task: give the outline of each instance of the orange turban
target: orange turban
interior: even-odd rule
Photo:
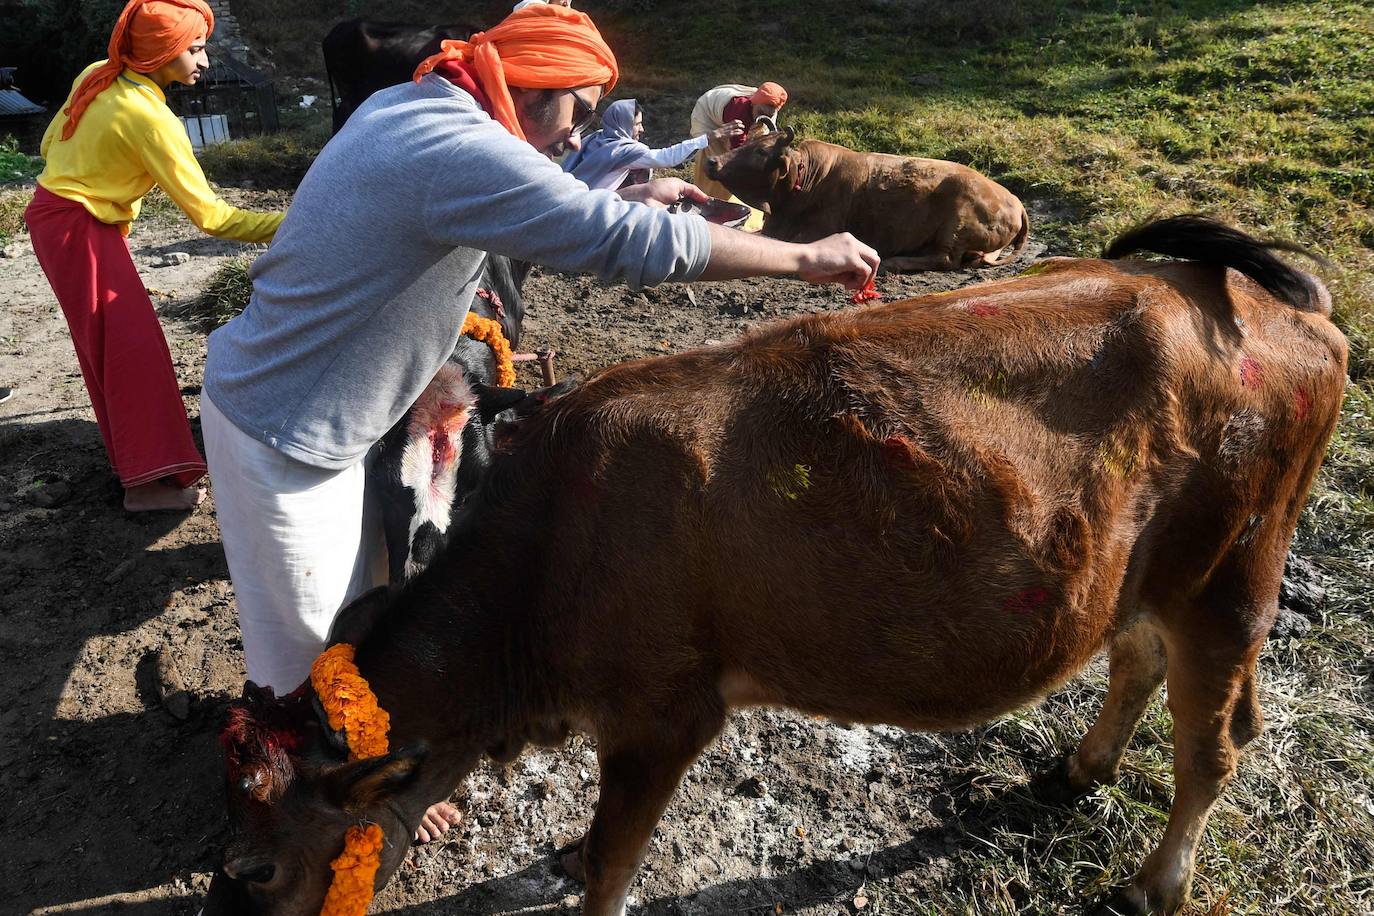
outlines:
[[[74,93],[70,104],[64,111],[68,118],[61,135],[62,140],[70,139],[85,109],[95,97],[114,82],[126,67],[140,73],[152,73],[188,49],[197,37],[203,25],[207,36],[214,28],[213,12],[203,0],[129,0],[116,22],[108,46],[108,61],[87,75]]]
[[[751,96],[751,103],[757,105],[769,105],[775,108],[780,108],[784,106],[788,98],[787,92],[781,85],[770,81],[760,85]]]
[[[525,139],[509,89],[510,85],[528,89],[570,89],[586,86],[603,86],[608,93],[618,80],[618,67],[615,57],[586,13],[554,4],[538,3],[516,11],[490,30],[473,34],[469,40],[443,40],[440,52],[419,64],[414,76],[416,81],[446,61],[473,62],[481,88],[489,95],[496,120],[517,138]]]

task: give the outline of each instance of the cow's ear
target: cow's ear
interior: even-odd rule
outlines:
[[[388,799],[411,785],[417,777],[428,752],[427,744],[420,742],[397,750],[386,755],[354,761],[335,768],[324,777],[324,789],[330,801],[342,809],[350,811],[362,811]]]
[[[520,389],[490,387],[475,383],[472,388],[477,396],[479,413],[484,423],[490,424],[497,415],[508,410],[513,410],[517,419],[531,415],[548,403],[569,392],[577,385],[577,379],[569,378],[554,385],[528,392]]]
[[[522,418],[528,416],[540,409],[552,401],[563,396],[575,388],[577,384],[577,379],[569,378],[554,385],[539,389],[529,393],[523,401],[516,405],[516,416]]]
[[[783,145],[786,146],[791,145],[795,139],[795,131],[791,125],[787,125],[782,129],[783,137]]]
[[[389,589],[385,586],[379,586],[370,590],[357,598],[339,612],[332,623],[327,640],[329,646],[341,643],[347,643],[356,646],[365,638],[389,605]]]
[[[484,424],[490,424],[498,414],[518,404],[528,396],[524,389],[488,386],[474,381],[470,386],[477,400],[477,407],[479,415]]]

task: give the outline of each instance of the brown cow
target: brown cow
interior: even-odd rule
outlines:
[[[1109,256],[1144,250],[1196,256],[1202,263],[1055,259],[1028,276],[933,296],[777,323],[723,347],[615,365],[516,427],[442,558],[396,596],[367,595],[340,616],[333,638],[357,645],[357,664],[391,718],[391,754],[347,763],[341,740],[321,722],[309,688],[277,701],[249,685],[225,735],[233,831],[205,913],[317,914],[348,824],[375,821],[389,837],[377,883],[397,868],[425,806],[448,795],[486,752],[503,759],[575,727],[596,736],[602,787],[590,830],[564,864],[587,880],[584,914],[619,915],[649,837],[680,779],[735,706],[776,705],[850,721],[939,730],[972,726],[1039,700],[1109,647],[1111,684],[1100,717],[1061,769],[1069,790],[1113,780],[1136,722],[1167,674],[1175,731],[1176,798],[1161,844],[1111,904],[1115,912],[1175,911],[1186,899],[1201,831],[1244,746],[1262,729],[1254,664],[1274,615],[1285,551],[1340,411],[1347,353],[1323,287],[1272,256],[1267,245],[1208,220],[1177,217],[1118,239]]]
[[[1005,247],[1013,246],[1012,256],[1023,248],[1029,232],[1029,218],[1019,199],[1004,187],[967,166],[947,161],[851,151],[844,147],[812,139],[794,143],[794,131],[790,127],[752,139],[748,144],[705,162],[707,176],[724,184],[741,200],[767,214],[762,233],[785,241],[808,242],[845,230],[877,249],[884,259],[884,267],[891,270],[948,270],[996,264]]]

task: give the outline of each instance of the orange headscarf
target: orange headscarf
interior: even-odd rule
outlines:
[[[777,83],[771,81],[762,83],[751,96],[751,103],[758,105],[770,105],[776,109],[783,107],[788,99],[788,95],[785,89]]]
[[[469,40],[443,40],[441,51],[422,62],[413,75],[416,81],[446,61],[470,61],[475,66],[479,82],[491,101],[495,119],[517,138],[525,139],[508,86],[530,89],[567,89],[597,85],[608,93],[618,80],[618,67],[615,57],[588,16],[579,11],[545,2],[519,9],[489,31],[475,33]]]
[[[70,104],[64,111],[68,118],[61,135],[62,140],[70,139],[83,113],[95,97],[114,82],[125,68],[144,73],[152,73],[188,49],[204,25],[207,36],[214,28],[214,14],[204,0],[129,0],[116,22],[108,46],[108,61],[87,75],[74,93]]]

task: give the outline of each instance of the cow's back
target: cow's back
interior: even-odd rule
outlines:
[[[519,435],[534,446],[496,462],[494,491],[506,505],[482,516],[484,531],[516,530],[531,513],[550,527],[524,549],[542,576],[534,602],[551,621],[576,621],[564,658],[572,681],[595,693],[606,657],[632,657],[654,671],[661,691],[705,667],[741,702],[777,702],[833,716],[938,728],[976,721],[1025,703],[1070,675],[1096,651],[1123,614],[1199,582],[1201,558],[1221,556],[1237,535],[1223,524],[1187,538],[1188,519],[1215,517],[1242,525],[1257,506],[1278,503],[1296,513],[1338,409],[1344,342],[1323,317],[1300,315],[1237,276],[1228,288],[1245,328],[1237,335],[1220,269],[1198,266],[1140,267],[1104,262],[1066,262],[1036,276],[839,314],[806,317],[765,329],[728,346],[612,367],[536,419]],[[1273,385],[1254,387],[1245,359],[1258,361]],[[1185,555],[1194,564],[1186,577],[1169,571]],[[966,694],[970,682],[990,682],[974,702]],[[855,665],[863,669],[863,695],[853,691]]]
[[[806,241],[834,231],[848,231],[888,255],[907,255],[935,247],[979,243],[996,250],[1010,243],[1027,217],[1019,199],[1003,186],[964,164],[944,160],[856,151],[815,139],[798,143],[805,175],[783,211],[787,214],[776,222],[772,233],[781,238]]]

